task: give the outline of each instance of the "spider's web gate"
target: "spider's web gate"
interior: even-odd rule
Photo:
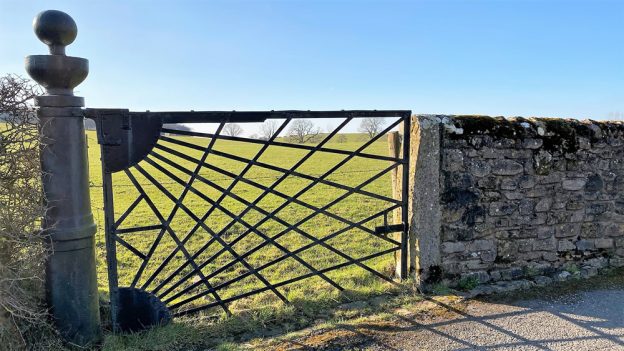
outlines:
[[[384,281],[394,284],[396,278],[405,278],[407,270],[407,194],[410,111],[335,111],[203,112],[133,112],[117,109],[87,109],[86,116],[95,120],[102,153],[106,247],[113,327],[117,330],[137,330],[150,325],[168,322],[172,317],[201,312],[209,314],[243,308],[253,294],[265,301],[304,298],[324,289],[356,289]],[[384,135],[397,130],[404,136],[402,152],[390,156]],[[254,122],[265,138],[238,136],[229,123],[246,124]],[[381,132],[369,136],[344,132],[356,130],[365,117],[369,123],[379,122]],[[330,124],[324,133],[312,127],[312,121]],[[392,189],[390,173],[398,176],[400,189]]]

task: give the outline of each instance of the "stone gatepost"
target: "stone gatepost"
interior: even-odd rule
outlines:
[[[25,63],[28,74],[46,89],[47,94],[36,98],[42,145],[41,152],[42,182],[46,208],[46,213],[42,224],[50,251],[46,266],[46,298],[57,328],[67,341],[82,346],[97,342],[101,337],[94,245],[94,236],[96,229],[91,210],[87,153],[83,113],[84,99],[73,95],[73,89],[88,76],[88,61],[83,58],[65,56],[65,47],[73,42],[77,34],[76,24],[71,17],[61,11],[49,10],[37,15],[33,23],[34,30],[38,38],[49,46],[50,55],[34,55],[26,57]]]

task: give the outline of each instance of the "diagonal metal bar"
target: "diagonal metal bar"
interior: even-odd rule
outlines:
[[[391,124],[376,136],[372,138],[361,146],[350,155],[345,158],[323,174],[318,178],[323,179],[338,169],[377,140],[383,135],[403,121],[402,117]],[[290,204],[293,199],[297,198],[319,183],[316,181],[309,184],[294,195],[271,212],[271,215],[274,215]],[[360,189],[367,185],[375,179],[399,165],[394,163],[393,165],[361,184],[355,188]],[[342,128],[351,120],[347,119],[316,146],[321,147]],[[296,163],[290,170],[294,170],[306,161],[310,157],[315,153],[312,150]],[[327,205],[322,208],[327,209],[354,192],[349,191]],[[287,177],[290,173],[285,173],[275,182],[268,188],[272,189]],[[303,220],[294,225],[297,227],[308,220],[316,216],[320,212],[316,211],[314,213]],[[262,194],[252,202],[256,204],[269,193],[266,189]],[[267,221],[270,217],[265,217],[254,225],[254,229],[258,227]],[[250,227],[236,239],[241,239],[250,233],[252,229]],[[248,207],[239,215],[242,217],[251,209]],[[224,230],[226,230],[235,223],[233,221],[228,224]],[[225,251],[222,250],[212,257],[216,258]],[[333,250],[333,247],[327,246],[328,250]],[[286,232],[292,230],[292,228],[287,228]],[[369,270],[369,268],[364,266],[363,268]],[[230,243],[233,245],[234,241]]]
[[[359,185],[359,187],[363,187],[385,174],[399,165],[395,164]],[[203,268],[224,252],[224,250],[220,250],[205,261],[200,264],[200,268]],[[347,193],[324,206],[322,209],[328,208],[343,200],[345,198],[351,194]],[[213,272],[209,276],[214,276],[235,264],[236,262],[232,261]],[[263,247],[267,243],[263,243],[251,249],[242,255],[244,258],[250,255]],[[316,211],[292,226],[296,228],[301,224],[318,214]],[[362,268],[379,276],[388,281],[388,278],[362,264]],[[243,233],[229,243],[232,246],[242,240],[247,234]],[[272,237],[276,239],[284,235],[289,232],[291,228],[289,227]],[[344,254],[327,244],[321,244],[326,248],[342,256]],[[368,221],[360,221],[352,225],[348,225],[344,231],[351,229],[358,225],[362,225]],[[209,242],[197,251],[196,255],[201,254],[211,243]],[[395,205],[381,212],[383,214],[396,208],[400,207],[400,205]],[[161,298],[170,293],[172,289],[171,287],[159,295]],[[312,237],[311,240],[323,243],[318,238]],[[185,263],[182,267],[177,269],[176,271],[181,271],[186,265]],[[177,287],[179,282],[172,285]],[[350,257],[346,255],[345,259],[350,259]],[[401,245],[397,241],[396,245]],[[338,231],[342,232],[343,230]]]
[[[276,195],[286,200],[291,199],[293,203],[294,203],[307,208],[313,211],[319,210],[320,213],[347,224],[352,224],[353,222],[326,210],[321,210],[315,206],[307,203],[297,198],[292,198],[292,197],[274,189],[271,189],[261,184],[249,179],[240,177],[240,181],[247,184],[262,190],[268,190],[271,194]],[[161,147],[162,150],[189,161],[196,163],[198,160],[192,157],[183,154],[167,147]],[[235,178],[237,175],[233,173],[215,166],[205,163],[204,162],[204,167],[229,177]],[[378,236],[381,239],[395,244],[399,244],[399,242],[389,238],[376,234],[374,230],[359,225],[358,228],[370,234]],[[167,162],[173,162],[158,153],[153,151],[149,154]],[[354,193],[363,193],[354,188],[349,187],[349,190],[353,190]],[[398,203],[395,204],[401,204],[400,200]]]
[[[242,218],[238,218],[235,214],[197,190],[193,187],[189,190],[191,191],[207,202],[216,207],[231,218],[235,219],[248,228],[252,226]],[[253,231],[259,236],[273,245],[286,254],[290,254],[289,250],[262,232],[257,229]],[[177,182],[184,182],[178,177],[177,177],[169,171],[149,158],[145,158],[146,161],[169,177]],[[294,255],[292,257],[304,266],[313,272],[318,272],[318,270],[298,256]],[[323,274],[319,276],[331,285],[340,290],[344,290],[342,287]],[[250,203],[234,194],[230,194],[233,198],[246,204]],[[226,193],[225,189],[214,184],[208,184],[225,193]],[[198,175],[197,179],[209,182],[208,180]],[[188,275],[183,278],[184,281],[193,275]],[[287,226],[291,225],[286,222],[282,221]],[[180,170],[187,170],[180,166]],[[267,212],[258,207],[257,209]]]
[[[205,230],[214,238],[239,262],[260,280],[264,284],[270,288],[271,284],[251,266],[248,262],[241,258],[239,254],[227,243],[222,239],[204,223],[200,222],[200,218],[195,215],[191,210],[182,203],[177,203],[180,209],[187,213],[192,219],[200,224],[204,230]],[[172,201],[176,201],[176,198],[154,178],[139,165],[134,166],[151,182]],[[195,263],[186,250],[176,237],[177,242],[181,249],[187,256],[187,260],[190,261],[193,266],[194,270],[197,270]],[[288,301],[280,292],[273,288],[271,289],[273,293],[284,302],[288,304]],[[203,278],[203,274],[200,269],[199,272],[202,276],[201,282],[208,284],[208,278]],[[171,229],[168,227],[171,233]]]
[[[346,262],[320,270],[321,273],[325,273],[349,266],[355,263],[359,263],[388,254],[393,253],[401,248],[395,247],[380,252],[356,259],[355,262]],[[225,299],[224,301],[231,302],[256,294],[261,293],[267,290],[267,288],[260,288],[255,290],[254,290]],[[304,275],[277,283],[272,286],[276,287],[280,287],[315,276],[312,272]],[[191,309],[174,313],[176,317],[196,312],[216,306],[212,303]],[[169,307],[171,309],[176,309],[194,300],[190,301],[177,303]],[[224,288],[227,282],[214,287],[219,289]]]
[[[182,246],[181,250],[188,260],[189,256],[190,256],[187,250],[181,244],[174,231],[169,226],[169,222],[165,222],[164,218],[153,202],[136,179],[128,170],[127,173],[132,177],[131,180],[138,190],[143,196],[147,204],[161,222],[164,227],[164,231],[162,230],[159,232],[158,239],[151,248],[144,262],[150,259],[159,243],[165,230],[170,235],[175,242],[177,246]],[[217,292],[213,290],[212,286],[204,276],[200,270],[198,273],[202,279],[201,281],[211,292],[216,301],[219,302],[222,308],[228,315],[231,314],[225,303],[221,303],[221,299]],[[134,166],[145,176],[146,174],[144,170],[138,165]],[[197,268],[197,264],[192,260],[189,261],[194,268]],[[163,187],[159,183],[158,186]]]
[[[113,225],[113,228],[119,228],[119,227],[131,212],[133,211],[143,198],[140,194],[136,199],[126,210]]]
[[[115,230],[116,235],[117,234],[124,234],[131,233],[140,232],[159,229],[164,229],[164,226],[161,224],[158,225],[142,226],[136,227],[119,229]]]
[[[145,258],[150,259],[158,246],[164,235],[165,229],[163,228],[157,235],[149,249]],[[138,181],[130,171],[126,169],[124,171],[126,175],[129,179],[133,185],[143,198],[146,199],[147,195],[141,186]],[[132,279],[134,280],[131,284],[131,288],[136,286],[136,279]],[[158,214],[154,213],[155,217]],[[141,267],[144,268],[142,264]],[[136,274],[135,277],[136,278]]]
[[[270,186],[266,189],[252,202],[254,205],[260,202],[269,193],[268,189],[272,189],[278,185],[293,171],[304,163],[308,159],[314,154],[314,151],[310,151],[310,152],[303,156],[288,172],[284,174]],[[346,118],[343,122],[324,138],[316,147],[317,148],[321,147],[326,143],[345,126],[350,122],[352,118]],[[236,221],[232,220],[221,230],[224,232],[228,230],[228,229],[236,223]],[[237,216],[241,218],[252,209],[248,206]],[[210,246],[209,244],[203,246],[200,250],[202,252]],[[245,235],[251,231],[247,230]],[[273,136],[273,137],[277,137],[277,133]],[[208,211],[212,213],[212,208]],[[220,252],[224,252],[222,249]],[[180,270],[178,268],[176,271]],[[266,146],[268,147],[268,143]]]
[[[324,245],[327,241],[351,229],[351,226],[347,226],[320,239],[315,238],[314,242],[301,247],[293,251],[292,254],[297,254],[306,250],[318,244]],[[376,213],[358,222],[359,224],[363,224],[385,214],[385,213],[399,207],[400,206],[394,206],[390,208]],[[165,300],[164,302],[167,303],[190,291],[197,285],[193,284]],[[282,261],[290,257],[289,255],[284,255],[257,268],[259,271]],[[366,265],[359,263],[354,263],[359,266],[376,275],[392,283],[396,283],[391,279],[384,276]],[[215,276],[224,270],[230,267],[234,263],[230,262],[210,274],[209,276]],[[252,254],[261,248],[264,245],[259,245],[244,253],[241,257],[246,257]],[[233,283],[249,275],[245,273],[229,281]],[[283,231],[271,237],[276,240],[287,232]],[[200,267],[205,265],[215,258],[216,254],[206,261],[200,264]],[[159,298],[164,298],[171,291],[166,291],[159,295]],[[346,255],[346,261],[354,261],[353,259]],[[219,285],[224,287],[224,284]]]
[[[193,131],[187,131],[164,128],[161,130],[164,132],[176,134],[211,138],[215,137],[220,139],[236,141],[259,144],[266,144],[267,142],[263,140],[232,136],[221,135],[217,136],[211,133],[205,133]],[[270,144],[275,146],[298,149],[309,150],[313,150],[316,148],[310,145],[289,143],[276,141],[271,141]],[[385,161],[397,162],[401,162],[403,159],[393,157],[364,153],[359,153],[359,157]],[[346,155],[350,155],[353,151],[322,147],[314,151]]]
[[[263,168],[278,172],[285,173],[290,171],[291,175],[313,181],[318,181],[319,183],[349,191],[353,189],[352,187],[332,181],[324,179],[318,179],[318,177],[280,167],[255,160],[253,165]],[[253,161],[252,160],[233,154],[217,150],[213,150],[212,153],[217,156],[235,160],[247,164]],[[159,139],[181,146],[198,150],[203,150],[200,146],[179,140],[164,136]],[[384,201],[398,204],[402,202],[399,200],[395,199],[378,194],[363,190],[359,190],[358,193]],[[182,158],[189,159],[193,162],[198,162],[196,159],[186,155],[181,154],[170,148],[160,144],[158,144],[154,147],[171,153]],[[204,167],[210,168],[211,165],[204,164]]]
[[[143,289],[147,289],[153,280],[170,261],[176,253],[175,249],[161,264],[147,280],[143,286]],[[289,117],[280,126],[271,137],[270,140],[275,139],[285,128],[291,120]],[[193,234],[198,230],[200,226],[198,221],[186,236],[183,241],[185,242],[190,239]],[[201,218],[202,224],[207,219],[216,207],[213,205]],[[258,151],[254,157],[254,160],[258,160],[268,147],[267,144]],[[241,177],[251,168],[251,164],[247,164],[247,166],[241,171],[240,176]],[[237,180],[235,178],[227,189],[231,190],[236,184]],[[196,165],[203,166],[209,165],[205,162],[201,164],[196,161]],[[216,202],[220,203],[225,196],[221,195]],[[173,274],[168,277],[167,282],[172,276],[179,273],[177,269]],[[162,286],[162,283],[154,291],[155,294]],[[211,239],[211,244],[215,241]]]
[[[197,165],[195,170],[188,182],[188,186],[185,186],[182,192],[176,201],[174,201],[175,204],[167,218],[163,223],[170,223],[173,219],[179,208],[179,204],[181,204],[188,192],[188,187],[193,183],[196,174],[198,174],[201,168],[201,165]],[[216,138],[212,138],[207,146],[204,150],[201,158],[202,162],[206,160],[217,139]],[[132,285],[133,287],[136,285],[140,278],[151,257],[148,258],[140,267],[133,281]],[[221,131],[225,124],[222,121],[217,129],[216,134],[218,135]],[[164,231],[165,229],[161,230]]]
[[[124,247],[133,253],[144,261],[146,259],[146,255],[141,252],[133,246],[119,236],[115,236],[115,240],[119,243]]]

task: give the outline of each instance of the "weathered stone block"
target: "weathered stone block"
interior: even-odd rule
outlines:
[[[558,242],[557,251],[561,252],[566,251],[570,251],[575,250],[576,247],[575,246],[570,240],[559,240]]]
[[[543,140],[542,139],[538,139],[528,138],[529,139],[525,139],[522,144],[523,147],[529,149],[536,149],[540,148],[543,144]]]
[[[475,176],[476,177],[482,177],[486,176],[491,173],[491,168],[488,162],[481,160],[472,160],[469,167],[471,174]]]
[[[581,224],[575,223],[563,223],[565,224],[560,224],[555,227],[555,235],[557,238],[574,237],[579,236],[580,234]]]
[[[586,183],[586,179],[580,178],[576,178],[574,179],[567,179],[562,182],[562,185],[563,189],[573,191],[579,190],[583,189]]]
[[[490,204],[489,210],[489,214],[492,216],[506,216],[510,215],[515,212],[518,206],[516,204],[508,202],[495,202]]]
[[[460,242],[446,242],[442,244],[442,252],[447,253],[455,253],[462,252],[466,250],[465,244]]]
[[[550,226],[543,226],[537,228],[537,235],[538,239],[544,239],[554,237],[555,233],[555,228]]]
[[[597,238],[599,239],[595,239],[594,244],[595,242],[595,247],[598,249],[610,249],[614,247],[614,240],[610,238]]]
[[[558,260],[559,258],[559,256],[554,252],[543,252],[542,255],[542,257],[545,261],[550,262],[554,262]]]
[[[595,248],[594,241],[592,240],[581,239],[583,240],[578,240],[575,244],[577,249],[580,251],[585,251],[592,250]]]
[[[475,240],[469,244],[469,251],[481,251],[490,250],[494,249],[495,245],[493,240]]]
[[[588,192],[597,192],[603,189],[604,184],[601,176],[597,174],[596,174],[589,176],[586,184],[585,185],[585,191]]]
[[[516,175],[522,173],[525,167],[520,163],[512,160],[497,160],[492,163],[491,172],[496,175]]]
[[[543,198],[536,203],[535,207],[535,211],[538,212],[544,212],[549,211],[553,203],[553,199],[549,197],[545,198]]]
[[[524,175],[520,177],[519,181],[518,185],[519,183],[520,188],[525,189],[529,189],[534,187],[536,182],[534,177],[530,175]]]
[[[557,240],[554,238],[549,238],[547,239],[535,240],[533,243],[533,250],[536,251],[555,251],[557,248]]]

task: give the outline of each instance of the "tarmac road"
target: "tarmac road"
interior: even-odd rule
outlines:
[[[391,348],[402,350],[591,350],[624,350],[624,289],[587,291],[548,300],[535,299],[510,303],[492,303],[473,301],[462,312],[449,307],[451,318],[417,321],[407,317],[401,319],[412,326],[412,330],[405,330],[406,334],[396,333],[391,338],[381,341]]]
[[[514,301],[498,302],[470,300],[458,308],[432,300],[439,312],[426,315],[398,311],[388,320],[338,325],[331,329],[316,332],[296,340],[291,340],[277,350],[321,350],[325,351],[352,350],[569,350],[577,351],[588,350],[624,350],[624,287],[583,291],[552,297],[541,297]]]

